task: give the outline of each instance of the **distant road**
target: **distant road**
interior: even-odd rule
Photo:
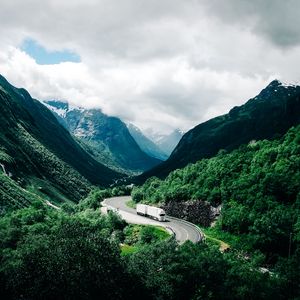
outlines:
[[[105,199],[102,203],[105,208],[110,207],[118,211],[122,218],[128,222],[128,223],[139,224],[156,225],[164,227],[170,232],[170,231],[175,234],[176,239],[180,244],[188,240],[196,243],[202,240],[203,236],[200,230],[194,225],[186,221],[171,217],[168,216],[166,217],[167,221],[165,222],[161,222],[150,219],[136,214],[136,210],[128,207],[126,204],[127,201],[131,200],[131,196],[125,196],[121,197],[116,197]]]

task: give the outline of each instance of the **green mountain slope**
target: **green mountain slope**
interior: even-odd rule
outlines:
[[[142,187],[133,189],[133,199],[137,202],[142,200],[152,203],[181,203],[189,201],[193,203],[208,201],[212,206],[222,205],[220,224],[222,231],[231,233],[245,239],[247,247],[257,249],[266,254],[270,261],[274,261],[279,256],[287,257],[290,235],[295,236],[296,228],[300,223],[300,124],[296,127],[292,127],[283,137],[270,141],[265,140],[254,142],[244,145],[230,153],[220,153],[211,159],[203,159],[182,169],[171,172],[165,180],[160,180],[156,178],[149,179]],[[187,219],[196,223],[200,223],[200,216],[187,215],[183,210],[178,214],[186,215]],[[296,249],[292,248],[292,252]]]
[[[162,178],[166,176],[173,170],[183,167],[200,159],[214,156],[222,149],[230,151],[242,144],[247,143],[252,140],[270,139],[283,135],[290,127],[300,123],[300,86],[287,86],[276,80],[268,85],[260,94],[243,105],[239,107],[235,107],[227,114],[210,120],[197,126],[185,134],[167,161],[164,162],[157,167],[141,175],[138,180],[143,181],[152,176],[156,176]]]
[[[57,101],[48,101],[44,103],[54,112],[59,121],[77,138],[86,144],[84,147],[95,158],[103,164],[124,172],[142,172],[151,168],[159,164],[161,160],[150,156],[141,150],[141,149],[130,133],[127,127],[119,118],[107,116],[98,109],[86,109],[70,107],[68,103]]]
[[[53,197],[58,201],[64,199],[64,196],[72,200],[78,200],[89,191],[91,184],[96,184],[106,186],[113,182],[114,179],[120,178],[120,174],[109,169],[96,161],[80,147],[65,128],[61,126],[51,112],[43,105],[39,101],[32,99],[28,92],[23,89],[18,89],[9,84],[3,77],[0,77],[0,145],[1,149],[0,161],[5,167],[7,171],[18,184],[24,188],[30,187],[33,191]],[[0,185],[4,186],[2,180]],[[1,197],[1,201],[5,200]]]

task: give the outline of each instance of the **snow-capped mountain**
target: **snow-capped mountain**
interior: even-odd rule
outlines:
[[[48,108],[59,116],[63,118],[65,118],[68,112],[75,110],[83,111],[84,109],[84,108],[77,106],[71,105],[67,102],[58,100],[47,100],[49,101],[44,101],[43,104]]]
[[[150,129],[145,131],[145,135],[151,140],[165,153],[169,156],[177,145],[181,139],[184,134],[183,130],[177,129],[176,129],[169,134],[164,134],[158,133]]]
[[[127,126],[129,130],[130,133],[143,151],[149,155],[153,157],[157,158],[161,160],[166,160],[169,156],[161,150],[158,145],[157,145],[151,140],[143,134],[143,133],[139,128],[134,125],[128,122]]]
[[[94,157],[103,164],[120,171],[131,172],[141,172],[151,168],[161,162],[161,161],[144,153],[131,135],[126,125],[119,118],[107,116],[99,109],[84,109],[79,107],[71,106],[66,102],[51,100],[44,103],[55,115],[61,124],[83,143],[82,146]]]

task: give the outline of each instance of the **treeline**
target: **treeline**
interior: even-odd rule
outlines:
[[[113,214],[106,216],[101,215],[99,209],[83,208],[87,205],[66,205],[60,211],[47,207],[40,202],[34,202],[32,206],[12,212],[0,218],[0,287],[2,299],[181,299],[292,299],[295,293],[281,276],[263,272],[258,268],[262,258],[258,255],[248,259],[241,257],[234,252],[222,254],[216,247],[188,242],[180,246],[172,239],[148,238],[155,235],[151,230],[140,231],[140,237],[135,242],[139,243],[138,251],[124,255],[121,250],[125,242],[133,243],[135,235],[133,227],[128,225],[117,216]],[[94,193],[90,198],[96,197]]]
[[[241,248],[247,252],[257,250],[265,255],[264,263],[284,270],[299,290],[300,279],[298,275],[293,277],[292,273],[300,273],[300,144],[300,126],[291,128],[281,139],[269,141],[253,141],[230,153],[221,150],[216,157],[209,159],[203,159],[182,169],[174,171],[164,180],[153,178],[149,179],[143,186],[134,188],[132,195],[134,201],[139,202],[157,203],[161,205],[172,202],[206,201],[215,207],[222,204],[221,216],[216,227],[222,232],[226,232],[238,237],[242,243]]]

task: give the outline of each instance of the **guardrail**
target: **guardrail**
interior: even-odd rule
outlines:
[[[183,223],[195,229],[196,229],[197,233],[198,233],[198,237],[196,242],[200,242],[205,240],[205,236],[201,230],[198,226],[192,223],[185,220],[174,217],[167,215],[167,218],[178,221],[179,222]]]
[[[166,225],[165,229],[170,231],[171,232],[173,237],[177,236],[176,235],[175,232],[171,227],[167,226]]]

